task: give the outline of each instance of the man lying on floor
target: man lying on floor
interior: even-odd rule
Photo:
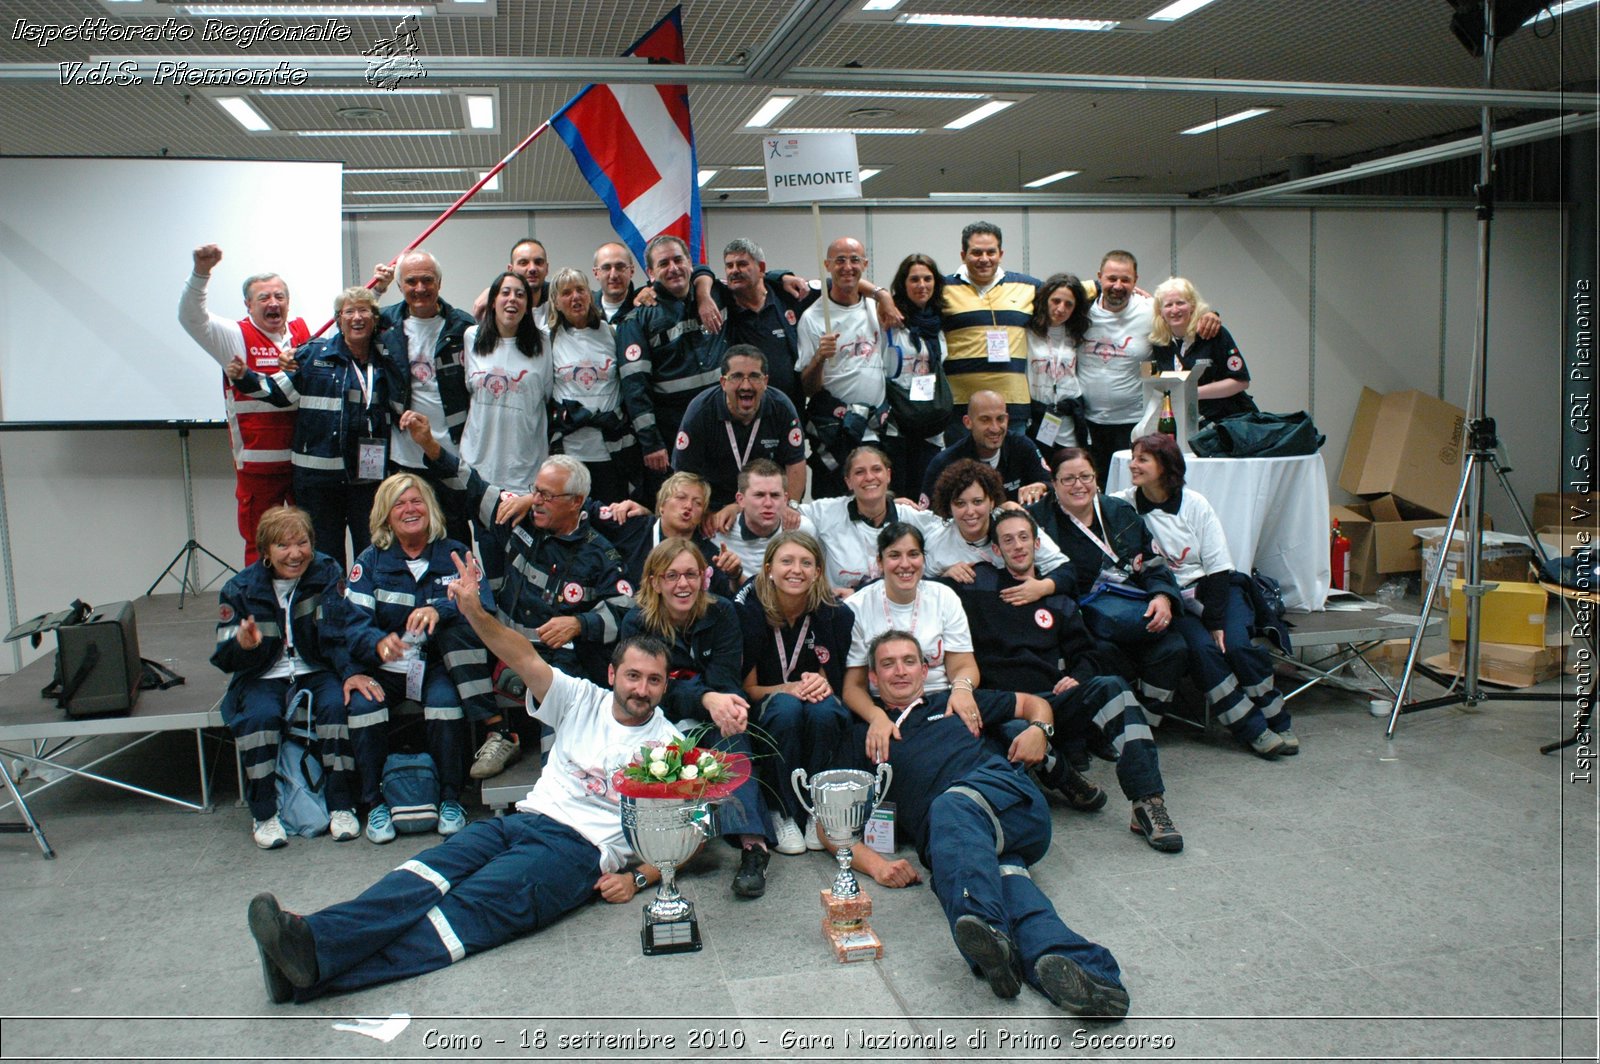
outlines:
[[[474,822],[447,842],[403,863],[358,897],[303,917],[282,909],[272,893],[260,893],[250,902],[247,921],[257,944],[268,993],[273,1002],[305,1001],[326,993],[346,991],[431,971],[548,925],[598,894],[610,903],[626,903],[660,874],[649,864],[623,871],[633,857],[625,842],[612,777],[646,741],[679,738],[657,707],[667,688],[667,647],[651,637],[635,636],[619,641],[609,671],[611,691],[553,669],[530,643],[485,612],[478,598],[479,571],[470,557],[455,560],[459,575],[449,592],[487,647],[526,682],[531,713],[556,731],[547,769],[513,815]]]

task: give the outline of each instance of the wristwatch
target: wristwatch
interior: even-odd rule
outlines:
[[[646,875],[641,871],[637,869],[633,871],[632,876],[636,890],[642,890],[648,886],[649,881]]]
[[[1055,730],[1052,724],[1039,720],[1033,720],[1029,722],[1029,726],[1039,728],[1045,735],[1048,739],[1053,738]]]

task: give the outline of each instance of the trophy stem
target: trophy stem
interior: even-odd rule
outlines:
[[[860,893],[860,887],[852,869],[853,848],[847,844],[838,846],[835,853],[838,869],[831,889],[834,896],[843,899],[857,897]]]

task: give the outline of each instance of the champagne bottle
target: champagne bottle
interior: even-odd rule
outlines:
[[[1177,426],[1172,404],[1170,392],[1163,394],[1163,404],[1157,427],[1158,433],[1176,440]]]

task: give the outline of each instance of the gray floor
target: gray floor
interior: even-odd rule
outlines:
[[[262,854],[250,844],[247,812],[231,803],[231,757],[224,757],[218,811],[200,815],[79,782],[55,789],[36,807],[60,859],[43,861],[28,836],[0,835],[0,1011],[5,1019],[0,1057],[11,1059],[203,1059],[442,1058],[545,1060],[805,1057],[836,1060],[1001,1059],[1596,1059],[1596,785],[1571,781],[1578,754],[1538,755],[1537,746],[1569,730],[1571,705],[1501,702],[1475,709],[1447,708],[1404,718],[1392,743],[1362,699],[1315,690],[1293,703],[1302,756],[1264,764],[1223,737],[1170,723],[1158,733],[1170,807],[1188,845],[1180,856],[1157,855],[1126,829],[1127,806],[1117,797],[1098,815],[1057,810],[1053,850],[1034,873],[1069,923],[1118,955],[1133,1001],[1131,1018],[1116,1027],[1085,1026],[1032,991],[1001,1002],[962,966],[929,888],[871,889],[885,959],[840,967],[820,940],[818,894],[833,872],[824,856],[775,857],[765,899],[740,902],[728,892],[734,855],[721,847],[683,885],[699,906],[704,952],[660,959],[639,954],[639,906],[592,905],[546,931],[429,976],[298,1007],[268,1005],[243,917],[247,899],[263,888],[305,911],[348,897],[433,839],[387,845],[295,840],[287,850]],[[180,735],[128,755],[132,775],[193,780],[192,749]],[[412,1020],[391,1043],[333,1028],[340,1020],[401,1013]],[[1114,790],[1111,767],[1098,762],[1091,775]]]

